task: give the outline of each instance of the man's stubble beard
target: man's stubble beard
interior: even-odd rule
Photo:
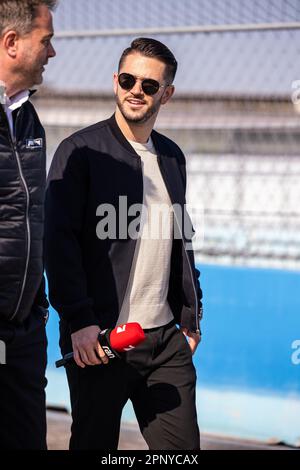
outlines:
[[[23,89],[29,89],[37,85],[41,85],[43,81],[43,71],[41,70],[42,64],[32,61],[32,57],[30,55],[26,56],[20,65],[15,69],[15,73],[18,77]]]
[[[129,122],[139,124],[143,124],[147,122],[154,114],[157,114],[159,110],[161,105],[161,101],[160,100],[146,111],[141,114],[132,115],[126,112],[124,105],[121,103],[120,99],[117,94],[116,97],[116,102],[119,109],[122,115],[127,122]]]

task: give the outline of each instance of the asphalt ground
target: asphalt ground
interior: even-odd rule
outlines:
[[[202,450],[290,450],[290,447],[278,444],[274,445],[269,443],[245,440],[231,438],[202,433],[201,438],[201,446]],[[70,435],[71,417],[66,413],[60,412],[48,411],[47,417],[48,425],[48,434],[47,438],[49,450],[67,450]],[[123,422],[121,428],[118,450],[147,450],[148,448],[138,428],[137,424],[133,423]]]

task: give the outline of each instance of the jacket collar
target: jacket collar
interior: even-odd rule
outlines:
[[[115,137],[119,142],[127,151],[135,156],[137,156],[137,154],[124,135],[120,129],[118,125],[115,117],[115,113],[108,119],[108,123]],[[164,146],[163,146],[159,135],[154,129],[151,134],[151,138],[153,142],[155,149],[157,153],[158,157],[162,156],[165,152]]]
[[[108,123],[115,137],[119,142],[127,151],[135,156],[137,156],[137,154],[124,135],[120,129],[117,123],[115,116],[115,114],[114,114],[108,119]]]
[[[162,175],[169,193],[172,203],[184,203],[185,199],[184,187],[179,173],[176,155],[171,152],[175,151],[168,146],[165,142],[165,140],[160,134],[153,130],[151,136],[158,158]],[[115,114],[113,114],[109,120],[108,118],[108,123],[115,137],[123,147],[135,158],[140,158],[121,131],[116,121]]]
[[[23,90],[15,95],[11,98],[6,97],[6,108],[11,112],[21,107],[29,98],[29,91],[27,90]]]

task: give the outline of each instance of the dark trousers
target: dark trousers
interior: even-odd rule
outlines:
[[[34,310],[22,326],[14,326],[6,322],[0,322],[0,340],[6,344],[6,365],[0,365],[0,450],[46,450],[46,417],[45,394],[46,380],[45,376],[47,343],[45,329],[45,323],[42,313]]]
[[[67,373],[71,396],[73,424],[70,445],[70,450],[81,449],[111,450],[117,449],[118,443],[122,410],[128,399],[132,401],[140,429],[150,449],[161,450],[165,449],[196,450],[200,448],[200,442],[195,403],[196,372],[192,360],[192,354],[184,336],[173,323],[166,326],[146,331],[146,340],[135,349],[125,354],[124,358],[110,360],[108,365],[87,366],[83,370],[75,365],[67,366]]]

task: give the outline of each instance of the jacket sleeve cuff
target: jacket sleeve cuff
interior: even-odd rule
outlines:
[[[95,315],[92,309],[86,309],[83,311],[78,312],[68,321],[71,334],[83,328],[85,328],[89,326],[98,325],[99,327],[99,321]]]

